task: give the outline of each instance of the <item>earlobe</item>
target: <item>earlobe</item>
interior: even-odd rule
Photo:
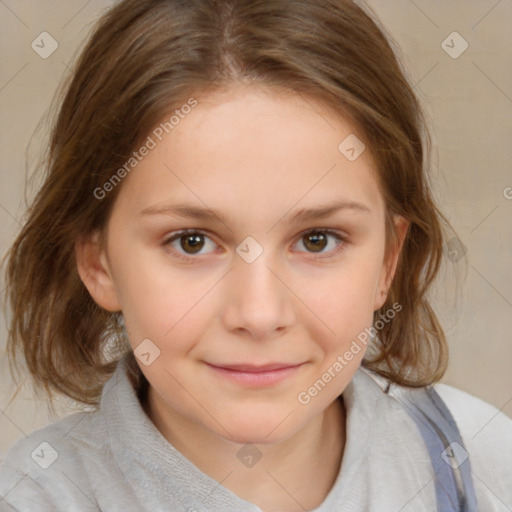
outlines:
[[[397,269],[398,260],[409,228],[410,222],[403,217],[397,215],[394,219],[396,237],[393,246],[390,250],[386,261],[383,266],[376,292],[374,306],[374,311],[380,309],[386,301],[388,294],[390,288]]]
[[[81,279],[94,301],[101,307],[112,312],[122,311],[117,296],[112,275],[110,271],[105,249],[101,245],[99,233],[93,235],[76,241],[75,246],[75,251],[78,273]]]

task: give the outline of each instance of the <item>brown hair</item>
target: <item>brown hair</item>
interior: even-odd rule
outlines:
[[[80,56],[53,127],[43,184],[28,211],[27,220],[8,254],[7,295],[11,311],[8,347],[11,364],[20,351],[35,382],[50,395],[56,391],[88,405],[97,405],[103,385],[127,348],[121,313],[108,313],[94,302],[78,276],[74,248],[77,239],[103,229],[122,183],[98,201],[93,191],[103,187],[162,118],[188,98],[239,84],[257,84],[292,91],[319,101],[351,121],[371,152],[387,208],[387,241],[393,238],[392,214],[399,214],[411,222],[386,304],[375,315],[375,319],[397,302],[403,309],[382,328],[363,364],[402,385],[423,386],[439,380],[447,368],[447,346],[444,333],[425,295],[439,270],[443,247],[442,222],[450,226],[434,205],[427,176],[430,141],[421,107],[387,38],[368,7],[364,9],[349,0],[124,0],[108,11],[99,21]],[[142,386],[145,380],[133,356],[129,363],[134,381]]]

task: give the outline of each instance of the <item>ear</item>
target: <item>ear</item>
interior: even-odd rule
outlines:
[[[396,238],[392,241],[392,245],[389,249],[389,252],[385,261],[384,261],[376,292],[374,306],[374,311],[375,311],[382,307],[387,298],[389,289],[393,280],[396,270],[399,257],[410,223],[410,222],[403,217],[398,215],[395,215],[393,220],[395,228]]]
[[[78,273],[81,279],[94,301],[101,307],[109,311],[114,312],[121,311],[121,307],[119,303],[114,285],[114,281],[110,270],[106,251],[103,246],[99,232],[95,232],[92,236],[77,240],[75,244],[75,251]]]

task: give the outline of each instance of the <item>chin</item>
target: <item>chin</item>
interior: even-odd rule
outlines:
[[[229,437],[225,430],[216,428],[221,436],[232,442],[240,444],[276,444],[285,441],[293,435],[300,427],[297,423],[297,419],[295,413],[289,411],[277,413],[268,411],[265,412],[257,411],[245,414],[241,410],[222,423],[231,436]]]
[[[284,442],[292,436],[292,432],[282,432],[278,435],[271,433],[269,436],[270,429],[262,430],[253,429],[250,431],[235,431],[231,430],[232,437],[226,437],[226,433],[223,431],[219,433],[227,440],[236,444],[247,445],[245,444],[264,445],[279,444]]]

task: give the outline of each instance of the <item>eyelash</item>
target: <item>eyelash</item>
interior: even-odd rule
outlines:
[[[343,251],[348,243],[348,236],[338,231],[327,228],[312,228],[300,234],[298,238],[298,241],[310,234],[317,233],[325,234],[333,236],[340,242],[335,249],[328,252],[333,253],[329,256],[315,256],[313,252],[309,254],[313,254],[313,259],[317,260],[331,257]],[[198,234],[210,238],[206,232],[198,229],[186,229],[174,233],[163,241],[162,246],[169,246],[174,241],[186,236],[189,236],[193,234]],[[186,261],[198,261],[198,256],[188,256],[173,249],[173,252],[180,258]],[[325,253],[317,253],[321,255]]]

